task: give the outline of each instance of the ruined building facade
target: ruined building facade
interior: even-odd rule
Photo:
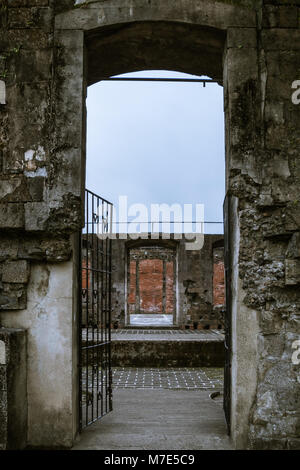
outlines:
[[[86,87],[108,76],[143,69],[167,69],[211,77],[223,85],[226,137],[225,257],[226,263],[230,389],[228,407],[232,442],[236,448],[300,448],[300,371],[297,350],[300,332],[299,297],[300,270],[299,149],[299,57],[300,51],[299,0],[97,0],[0,0],[0,7],[0,277],[0,424],[0,444],[2,448],[32,446],[71,446],[78,430],[78,333],[78,234],[83,224],[83,204],[85,180]]]
[[[112,244],[112,318],[114,327],[121,327],[130,325],[130,315],[146,315],[165,314],[170,324],[183,328],[204,329],[224,329],[225,292],[224,283],[224,243],[222,235],[205,235],[202,250],[186,250],[184,236],[179,240],[114,240]]]

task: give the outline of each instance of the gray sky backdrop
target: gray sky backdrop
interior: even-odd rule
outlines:
[[[108,199],[117,205],[119,195],[128,195],[128,204],[139,203],[145,204],[150,208],[151,203],[187,203],[192,204],[201,203],[205,204],[205,220],[222,221],[222,210],[225,187],[223,88],[215,84],[208,84],[204,89],[201,83],[116,82],[100,82],[88,88],[87,108],[88,112],[87,160],[87,188]],[[124,76],[161,77],[183,77],[194,78],[190,75],[167,71],[143,71],[124,75]],[[221,226],[206,226],[205,233],[220,233]]]

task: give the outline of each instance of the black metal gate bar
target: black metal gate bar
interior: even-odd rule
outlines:
[[[89,190],[85,190],[85,225],[81,235],[80,251],[79,276],[81,295],[79,301],[79,318],[80,350],[79,365],[80,371],[79,376],[80,410],[80,430],[93,423],[112,410],[112,388],[111,355],[111,259],[112,246],[109,234],[112,221],[112,204]]]

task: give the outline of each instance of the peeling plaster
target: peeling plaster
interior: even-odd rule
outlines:
[[[26,171],[25,170],[24,175],[31,178],[38,177],[47,177],[47,171],[45,167],[41,167],[43,168],[38,168],[34,171]]]

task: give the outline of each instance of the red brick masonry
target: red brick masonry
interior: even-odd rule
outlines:
[[[224,263],[223,261],[219,261],[214,263],[213,276],[213,304],[214,306],[223,305],[225,304],[225,282],[224,267]]]

